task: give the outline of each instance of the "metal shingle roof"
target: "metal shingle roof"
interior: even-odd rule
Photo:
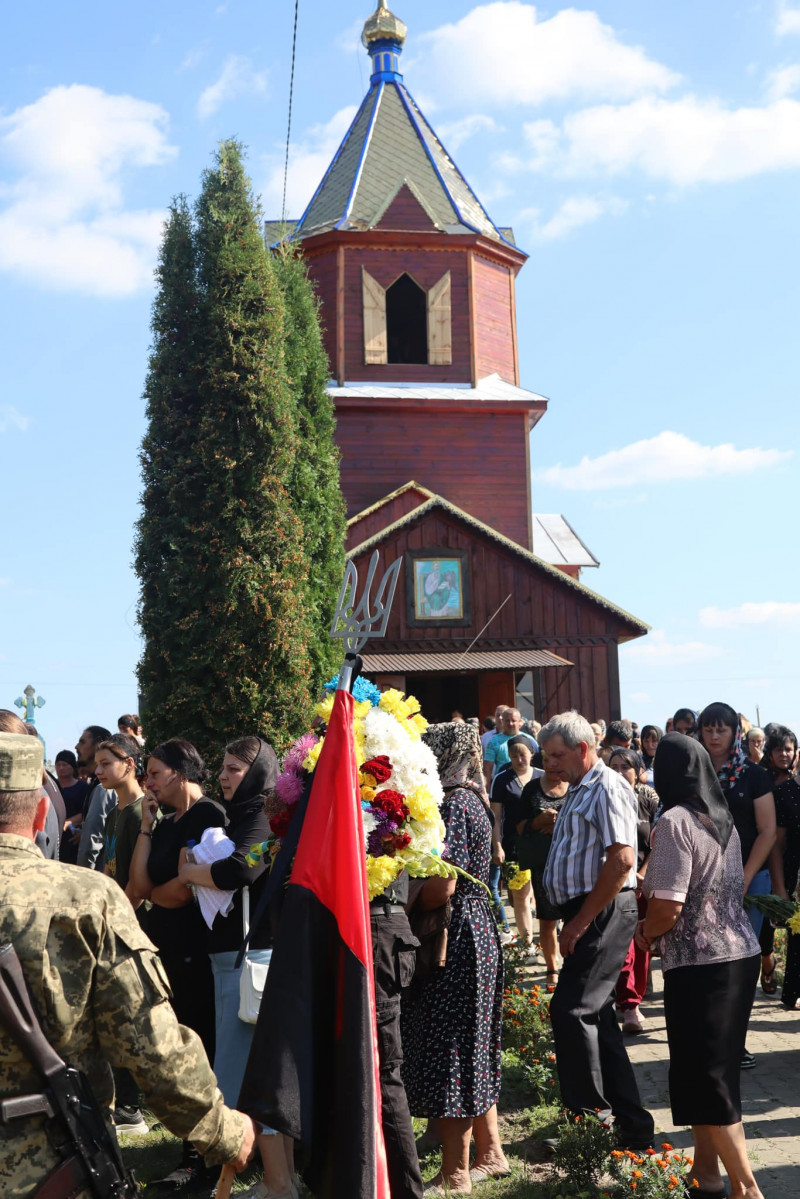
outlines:
[[[412,188],[439,231],[464,234],[476,232],[496,241],[514,244],[495,226],[404,85],[398,81],[380,81],[372,84],[352,124],[292,236],[302,238],[334,229],[366,230],[378,223],[386,208],[404,182]]]
[[[476,651],[465,653],[443,653],[367,654],[363,656],[363,669],[368,673],[408,673],[421,672],[430,673],[455,671],[476,672],[507,668],[521,670],[539,667],[571,667],[573,663],[547,650],[535,649],[517,649],[504,651]]]

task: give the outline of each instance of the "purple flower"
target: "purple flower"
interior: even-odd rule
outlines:
[[[291,805],[297,802],[302,794],[304,785],[302,776],[293,772],[285,772],[277,778],[275,785],[275,792],[279,799],[285,804]]]
[[[290,772],[298,774],[302,771],[302,764],[311,749],[317,743],[318,737],[313,733],[306,733],[299,738],[288,752],[284,760],[283,767],[284,773]]]

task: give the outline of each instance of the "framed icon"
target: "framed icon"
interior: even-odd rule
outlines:
[[[406,551],[406,570],[407,623],[410,627],[429,626],[469,626],[472,622],[468,551],[434,547],[430,549]]]

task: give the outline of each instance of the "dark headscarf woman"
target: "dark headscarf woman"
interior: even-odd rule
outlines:
[[[184,862],[179,877],[187,885],[207,887],[231,897],[229,905],[218,912],[208,933],[208,948],[214,980],[216,1031],[216,1054],[213,1066],[226,1103],[236,1106],[256,1026],[239,1019],[240,979],[245,962],[235,965],[246,928],[250,933],[248,957],[253,963],[268,967],[272,953],[272,938],[268,919],[262,919],[257,927],[250,928],[250,915],[255,912],[268,876],[264,856],[252,864],[247,857],[253,845],[262,843],[272,834],[269,823],[271,798],[280,767],[273,746],[258,736],[246,736],[227,745],[219,778],[228,819],[226,835],[234,844],[233,853],[209,864]],[[292,1198],[297,1195],[293,1180],[292,1145],[289,1139],[262,1124],[258,1142],[264,1173],[257,1193]]]
[[[487,889],[492,849],[491,815],[483,795],[481,747],[477,728],[460,722],[429,726],[422,738],[435,754],[445,797],[440,812],[446,828],[447,859],[486,885],[481,886],[459,875],[458,880],[431,878],[425,882],[417,902],[429,910],[451,901],[446,963],[404,993],[402,1013],[403,1077],[412,1116],[437,1118],[442,1144],[442,1165],[434,1190],[426,1189],[426,1194],[467,1193],[474,1182],[508,1174],[508,1165],[500,1143],[496,1109],[500,1086],[500,1040],[503,982],[503,955]],[[474,1134],[477,1155],[470,1171],[468,1146]]]
[[[733,1195],[762,1199],[748,1160],[741,1117],[740,1066],[760,961],[759,946],[743,907],[745,886],[739,837],[709,753],[696,741],[680,734],[665,735],[655,755],[655,785],[661,801],[661,813],[655,825],[643,890],[648,899],[647,915],[637,929],[637,941],[647,950],[660,938],[664,987],[664,1004],[670,1055],[669,1086],[673,1121],[676,1126],[691,1125],[694,1137],[693,1196],[722,1198],[726,1194],[718,1166],[721,1159],[731,1181]]]

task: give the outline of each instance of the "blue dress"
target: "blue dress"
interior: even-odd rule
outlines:
[[[459,876],[452,900],[452,916],[448,931],[446,964],[422,984],[404,992],[402,1009],[403,1079],[412,1115],[419,1117],[473,1117],[486,1113],[498,1100],[500,1088],[500,1049],[503,988],[503,958],[497,925],[492,915],[488,891]],[[491,858],[491,826],[487,810],[478,796],[469,788],[458,788],[448,793],[440,811],[446,828],[447,859],[488,885]]]

